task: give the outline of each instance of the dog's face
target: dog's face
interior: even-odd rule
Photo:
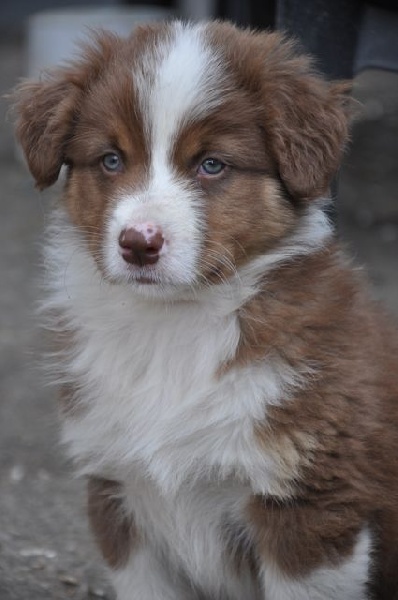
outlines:
[[[308,59],[295,55],[293,46],[276,34],[242,32],[229,24],[187,25],[177,23],[139,28],[126,40],[102,32],[84,52],[81,59],[40,82],[27,82],[17,88],[18,133],[32,173],[41,188],[55,182],[63,164],[69,166],[64,198],[72,222],[81,230],[103,276],[113,282],[127,282],[139,290],[191,287],[221,282],[252,259],[270,250],[292,231],[305,205],[325,192],[338,165],[347,133],[344,109],[344,89],[340,86],[331,86],[313,74]]]

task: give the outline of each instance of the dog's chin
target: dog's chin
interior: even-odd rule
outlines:
[[[130,280],[128,285],[130,288],[132,293],[147,300],[153,300],[165,302],[193,301],[197,295],[197,291],[194,285],[157,281],[149,281],[144,278]]]

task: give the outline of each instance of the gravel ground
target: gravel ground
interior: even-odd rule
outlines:
[[[57,419],[54,392],[45,386],[37,367],[43,344],[34,316],[34,307],[39,295],[37,284],[40,240],[45,219],[48,194],[38,195],[27,172],[16,160],[10,125],[4,122],[5,106],[3,102],[0,117],[0,450],[0,600],[77,600],[112,597],[103,580],[97,554],[89,535],[84,515],[84,483],[74,480],[57,443]],[[398,314],[398,279],[397,275],[398,239],[398,99],[398,77],[372,72],[363,74],[357,83],[357,93],[364,103],[366,115],[355,126],[353,149],[342,171],[339,228],[357,261],[367,268],[377,296]],[[23,57],[20,42],[0,43],[0,94],[9,89],[21,74]],[[374,154],[369,147],[376,137],[377,147]]]

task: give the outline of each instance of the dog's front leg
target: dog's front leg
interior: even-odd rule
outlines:
[[[337,566],[332,567],[328,566],[318,568],[302,577],[298,576],[291,577],[274,566],[269,565],[262,570],[262,580],[265,600],[369,600],[369,594],[367,586],[369,578],[368,569],[369,556],[362,552],[361,546],[367,545],[363,537],[359,542],[355,553],[344,562]]]
[[[303,503],[271,503],[257,498],[252,514],[255,524],[256,550],[260,560],[260,579],[265,600],[367,600],[369,596],[369,589],[372,555],[372,534],[360,515],[352,507],[335,505],[326,510]]]
[[[118,482],[95,477],[91,477],[88,482],[88,511],[91,526],[103,556],[110,569],[110,576],[117,595],[117,600],[188,600],[193,596],[189,584],[176,575],[172,576],[165,565],[142,538],[136,528],[132,516],[126,512],[123,494],[123,488]]]
[[[127,564],[122,568],[112,570],[111,579],[116,592],[117,600],[193,600],[195,597],[192,590],[180,579],[178,575],[173,576],[149,547],[144,546],[132,554]]]

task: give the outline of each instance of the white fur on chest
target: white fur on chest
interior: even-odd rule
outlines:
[[[233,563],[235,555],[239,561],[239,553],[250,540],[239,538],[243,531],[247,504],[251,494],[249,486],[240,484],[231,480],[222,482],[214,481],[205,485],[182,485],[177,496],[164,495],[155,484],[146,478],[134,477],[125,488],[127,506],[132,512],[138,529],[144,532],[150,546],[147,550],[168,574],[178,573],[192,582],[197,589],[206,592],[206,597],[229,598],[239,600],[260,598],[260,588],[248,565],[242,564],[238,574]],[[191,594],[182,594],[183,598],[192,598]],[[137,558],[132,556],[133,562]]]
[[[250,478],[260,491],[270,491],[272,463],[255,444],[253,433],[254,422],[265,419],[267,405],[279,402],[285,386],[294,380],[292,373],[271,363],[236,370],[219,377],[217,369],[233,355],[239,340],[239,329],[235,315],[214,316],[207,314],[206,308],[187,305],[146,309],[142,304],[120,302],[116,312],[124,312],[125,323],[118,323],[111,313],[109,304],[103,304],[96,315],[97,325],[87,316],[77,335],[78,341],[68,371],[78,383],[80,391],[79,398],[84,409],[79,417],[67,420],[64,429],[64,438],[84,472],[95,473],[125,479],[129,471],[138,469],[148,473],[165,491],[177,490],[184,482],[205,479],[216,471],[222,479],[234,474],[243,480]]]
[[[257,365],[232,370],[219,377],[218,368],[234,355],[240,337],[236,310],[254,291],[254,287],[239,279],[239,286],[210,290],[197,301],[164,302],[139,298],[128,286],[110,285],[102,280],[78,233],[71,227],[57,228],[56,244],[48,250],[50,269],[50,294],[46,308],[62,314],[67,327],[76,333],[74,345],[69,355],[61,357],[62,379],[78,387],[78,401],[84,410],[65,422],[63,438],[82,472],[127,480],[135,472],[145,473],[155,481],[165,493],[175,493],[182,484],[216,476],[222,479],[232,476],[251,484],[255,492],[279,494],[278,469],[274,459],[257,446],[253,432],[255,422],[266,418],[267,406],[280,402],[299,378],[290,368],[274,358]]]

